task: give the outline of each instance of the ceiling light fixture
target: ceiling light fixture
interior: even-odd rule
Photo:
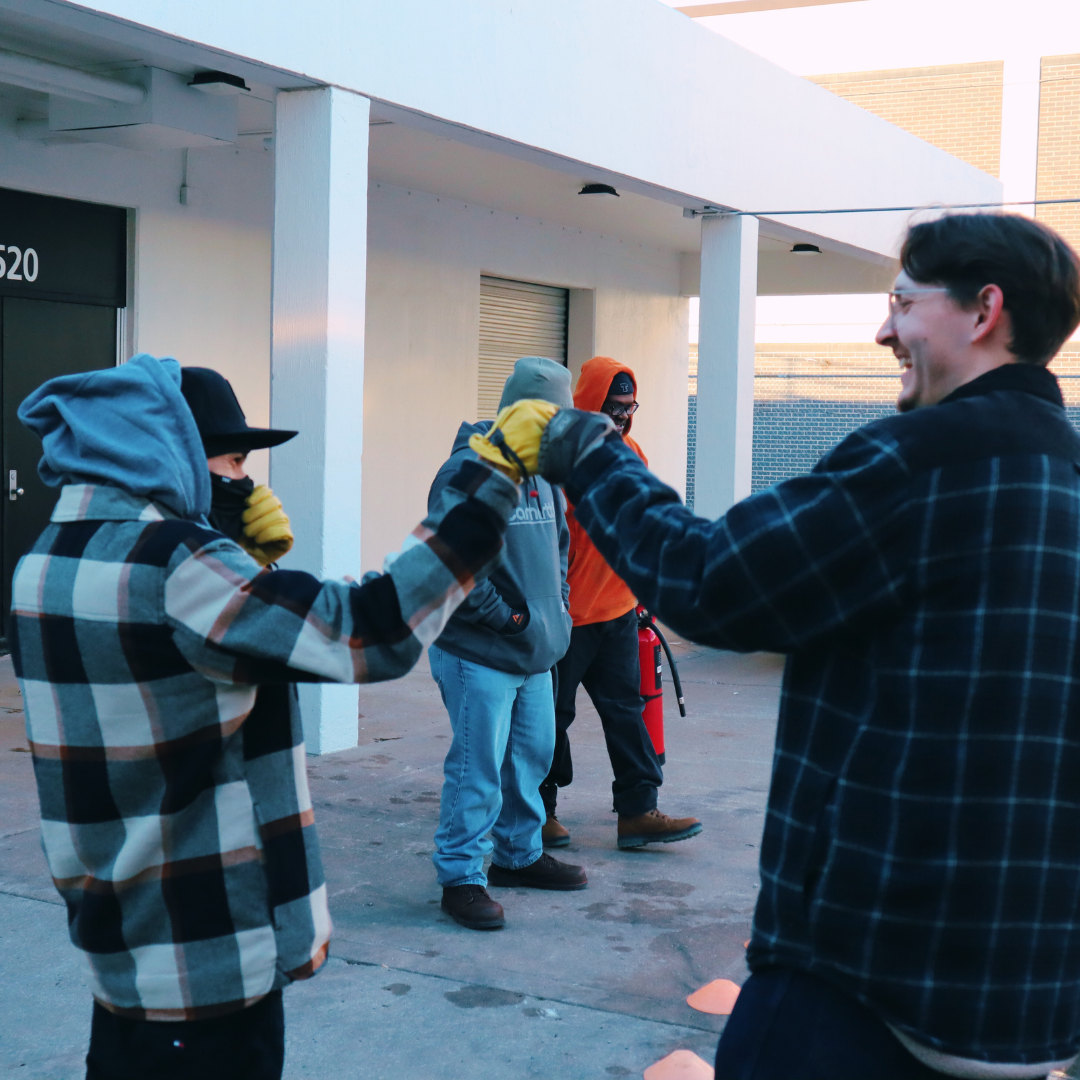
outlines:
[[[615,188],[609,185],[600,183],[586,183],[577,194],[583,195],[604,194],[608,194],[620,197]]]
[[[790,253],[801,255],[818,255],[822,253],[820,249],[817,245],[806,243],[797,243],[791,249]]]
[[[251,91],[242,78],[223,71],[202,71],[195,74],[188,85],[193,88],[209,94],[218,95],[233,95]]]

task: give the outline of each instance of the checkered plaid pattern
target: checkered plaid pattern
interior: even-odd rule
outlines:
[[[747,498],[716,523],[697,518],[624,447],[609,443],[586,458],[566,487],[580,523],[645,606],[691,640],[726,649],[788,653],[761,860],[761,890],[748,957],[752,969],[779,964],[810,970],[850,992],[909,1037],[948,1054],[1000,1063],[1033,1063],[1069,1059],[1080,1049],[1080,441],[1067,421],[1055,378],[1043,369],[1011,364],[967,384],[938,406],[878,421],[854,432],[811,473]]]
[[[86,976],[97,1000],[118,1014],[159,1021],[203,1018],[243,1008],[276,987],[312,974],[326,957],[331,925],[306,776],[304,744],[292,684],[297,681],[372,681],[402,676],[440,632],[453,609],[498,560],[505,526],[519,499],[515,484],[481,464],[462,467],[440,504],[409,540],[386,574],[365,585],[319,581],[304,572],[262,570],[236,543],[143,499],[113,488],[77,484],[63,488],[50,525],[17,567],[13,585],[12,652],[22,692],[40,799],[43,845],[54,881],[68,906],[71,938],[85,958]]]

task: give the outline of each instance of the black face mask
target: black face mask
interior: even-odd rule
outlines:
[[[255,485],[253,480],[248,477],[238,480],[217,475],[212,473],[210,477],[211,481],[212,498],[209,519],[211,527],[233,540],[240,540],[243,527],[242,515],[247,506],[247,501],[253,492]]]

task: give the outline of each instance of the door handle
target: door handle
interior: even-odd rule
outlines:
[[[15,501],[20,496],[24,494],[24,489],[17,486],[17,470],[9,470],[9,501]]]

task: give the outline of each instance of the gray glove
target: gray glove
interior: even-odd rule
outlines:
[[[563,407],[548,423],[540,439],[538,466],[538,472],[551,483],[564,484],[574,470],[586,456],[601,445],[605,438],[616,430],[611,419],[607,415]]]

